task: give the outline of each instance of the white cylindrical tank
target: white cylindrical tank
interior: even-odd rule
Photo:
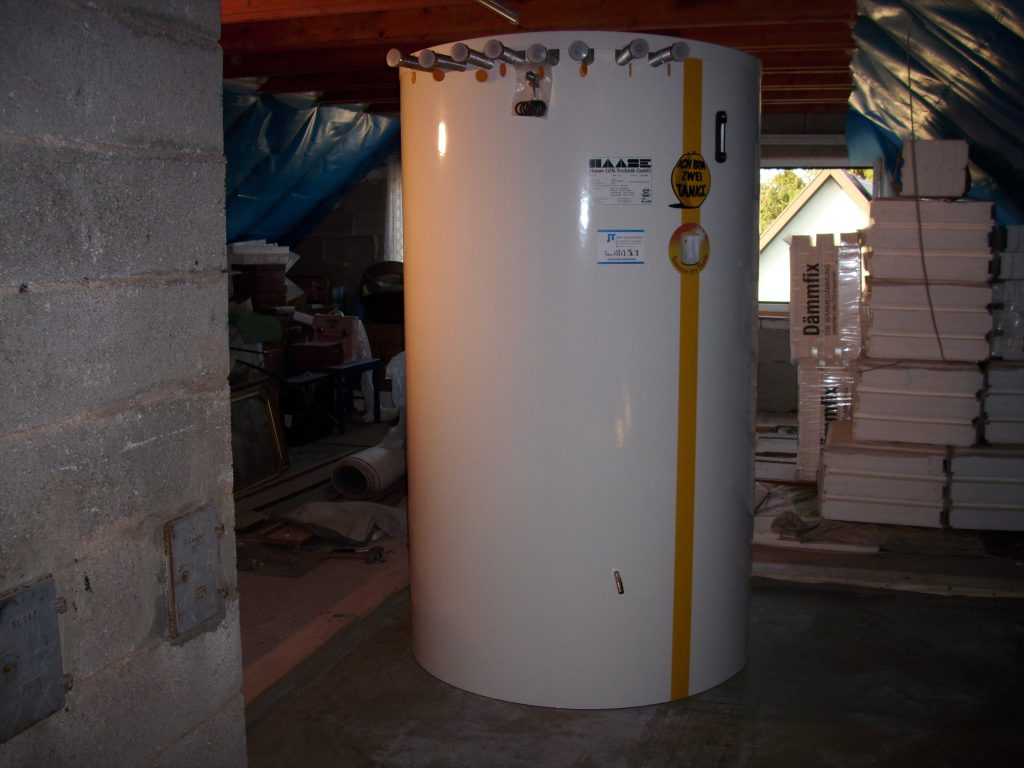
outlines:
[[[688,696],[727,680],[743,666],[747,654],[753,442],[759,64],[749,55],[708,44],[652,35],[600,32],[507,34],[499,39],[521,65],[478,57],[504,50],[485,39],[463,41],[476,56],[464,72],[442,57],[446,72],[400,69],[404,202],[410,539],[414,654],[423,667],[451,685],[498,699],[554,707],[605,708],[650,704]],[[466,59],[464,47],[440,46],[434,52]]]

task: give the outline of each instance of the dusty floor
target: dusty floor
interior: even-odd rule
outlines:
[[[1018,766],[1024,753],[1024,600],[945,597],[833,586],[806,585],[755,579],[750,663],[739,675],[717,688],[682,702],[633,709],[593,711],[551,710],[491,700],[452,688],[424,672],[411,657],[408,600],[395,601],[377,629],[354,651],[249,731],[249,763],[252,768],[287,766],[436,766],[445,768],[523,766],[940,766]]]

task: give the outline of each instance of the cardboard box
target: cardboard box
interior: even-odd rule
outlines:
[[[358,347],[359,318],[352,316],[317,314],[313,316],[313,340],[324,342],[341,342],[344,346],[343,362],[351,362],[356,359]]]
[[[344,343],[339,341],[310,341],[291,344],[288,348],[288,355],[289,367],[295,369],[321,369],[344,363]]]
[[[845,364],[857,358],[861,345],[860,297],[861,293],[861,261],[859,236],[845,233],[837,246],[832,235],[819,234],[814,243],[809,236],[793,236],[790,248],[791,295],[790,302],[790,353],[792,362],[815,361],[825,364]]]
[[[798,384],[799,390],[797,476],[800,481],[813,482],[817,476],[821,451],[827,437],[830,425],[837,421],[851,420],[854,391],[854,376],[848,367],[827,367],[805,362],[798,366]]]

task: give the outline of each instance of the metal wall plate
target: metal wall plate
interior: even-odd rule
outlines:
[[[0,742],[5,741],[62,708],[66,702],[58,621],[59,606],[54,581],[50,575],[0,597]]]
[[[169,522],[164,527],[164,537],[170,571],[168,609],[168,632],[171,639],[186,634],[207,620],[216,616],[221,612],[223,601],[221,585],[220,535],[224,530],[218,523],[216,511],[205,506]]]

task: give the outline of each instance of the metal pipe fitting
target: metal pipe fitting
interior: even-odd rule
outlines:
[[[577,40],[570,44],[568,50],[568,54],[570,58],[583,64],[591,64],[594,60],[594,50],[585,42],[581,40]]]
[[[618,65],[625,65],[636,59],[642,58],[647,56],[649,49],[649,45],[645,39],[638,38],[631,41],[625,48],[616,50],[615,55],[615,60]]]
[[[427,50],[419,55],[419,64],[424,67],[430,70],[453,71],[465,71],[468,66],[464,63],[456,62],[453,58],[447,55],[437,53],[432,50]]]
[[[649,62],[652,67],[657,67],[664,63],[672,61],[680,62],[685,60],[689,55],[689,46],[684,42],[678,41],[667,47],[650,53],[648,57]]]
[[[481,52],[471,48],[463,43],[455,43],[451,49],[451,58],[456,62],[474,66],[483,69],[491,70],[495,63]]]
[[[429,71],[429,69],[421,65],[419,59],[414,56],[403,56],[398,49],[390,49],[386,56],[387,65],[392,68],[403,67],[420,71]]]
[[[509,64],[521,64],[526,61],[525,52],[520,50],[515,50],[507,48],[500,40],[493,39],[486,42],[483,49],[484,56],[492,60],[502,61]]]

